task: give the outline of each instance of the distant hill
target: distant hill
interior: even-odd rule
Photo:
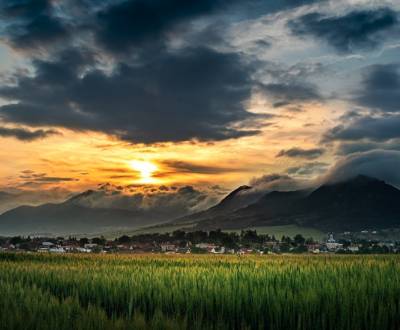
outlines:
[[[58,204],[46,204],[38,206],[21,206],[6,212],[0,215],[0,235],[42,235],[49,234],[58,235],[89,234],[106,232],[112,230],[130,230],[158,223],[163,220],[156,214],[152,214],[145,212],[120,209],[91,207],[86,205],[88,198],[95,192],[90,190],[73,197],[66,201]]]
[[[281,192],[275,191],[266,194],[250,205],[234,210],[225,208],[220,204],[204,212],[186,217],[193,220],[195,229],[236,229],[254,227],[281,225],[295,225],[303,227],[315,228],[326,232],[331,231],[362,230],[366,228],[381,228],[400,227],[400,190],[380,180],[361,175],[345,181],[325,184],[314,190],[304,190],[288,192]]]

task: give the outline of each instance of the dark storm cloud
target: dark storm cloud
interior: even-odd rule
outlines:
[[[348,179],[361,174],[377,178],[400,187],[400,151],[375,150],[373,151],[351,155],[342,159],[335,164],[322,179],[322,181],[329,182],[340,181]]]
[[[127,1],[117,2],[104,9],[97,14],[95,31],[97,40],[108,49],[114,51],[126,51],[135,46],[140,46],[162,40],[166,37],[166,33],[170,32],[175,26],[186,21],[202,15],[209,14],[218,9],[236,1],[218,0],[204,0],[200,1],[194,0],[131,0]]]
[[[201,39],[201,45],[195,42],[171,49],[169,42],[178,36],[189,35],[194,39],[211,25],[215,40],[221,40],[219,25],[238,20],[257,8],[256,12],[261,15],[314,2],[309,0],[273,2],[254,0],[245,3],[237,1],[212,0],[131,0],[98,2],[90,0],[59,1],[43,0],[14,0],[0,6],[1,14],[4,19],[3,36],[17,48],[27,48],[40,47],[46,51],[46,57],[32,57],[33,77],[27,74],[16,74],[12,85],[0,87],[0,96],[11,103],[0,107],[0,119],[10,123],[24,124],[35,127],[48,125],[78,130],[100,131],[130,142],[146,143],[195,140],[221,140],[259,134],[261,116],[246,111],[245,104],[250,98],[252,89],[256,83],[252,78],[258,68],[253,64],[244,63],[241,53],[223,53],[207,47],[209,38]],[[314,86],[289,83],[283,84],[272,84],[264,86],[265,93],[272,97],[276,106],[321,98]],[[198,18],[205,18],[199,32],[192,23]],[[115,66],[106,73],[100,59]],[[77,44],[82,45],[84,40],[86,49],[75,50]]]
[[[237,0],[167,0],[130,0],[115,2],[98,12],[95,19],[95,30],[96,39],[106,48],[112,51],[123,52],[139,46],[146,46],[150,43],[164,42],[168,34],[183,23],[185,23],[184,29],[188,28],[188,23],[196,18],[217,13],[222,15],[229,14],[239,19],[243,16],[261,15],[316,2],[316,0],[295,0],[273,1],[251,0],[244,3]]]
[[[396,112],[400,111],[400,66],[397,64],[387,64],[383,65],[374,65],[367,68],[362,83],[362,89],[354,100],[361,105],[377,110],[389,112]]]
[[[0,95],[17,102],[0,107],[0,116],[3,120],[31,125],[54,125],[80,130],[93,130],[115,135],[124,140],[148,143],[164,141],[178,141],[194,139],[205,140],[219,140],[239,137],[259,133],[255,130],[233,129],[230,125],[257,117],[244,109],[243,103],[250,97],[251,89],[250,75],[253,69],[243,63],[238,55],[231,53],[221,53],[205,48],[180,50],[180,52],[163,52],[148,62],[137,65],[120,64],[110,76],[99,70],[93,69],[82,75],[82,71],[93,58],[81,52],[71,50],[52,61],[35,61],[36,77],[19,76],[17,86],[0,88]]]
[[[29,130],[21,128],[14,128],[0,127],[0,137],[12,137],[22,141],[27,141],[27,142],[45,138],[54,135],[61,134],[55,130]]]
[[[395,144],[392,140],[400,138],[400,116],[398,113],[400,110],[400,66],[397,64],[386,64],[382,65],[373,65],[365,68],[361,86],[352,101],[364,107],[368,110],[363,112],[357,111],[351,111],[347,113],[340,118],[340,122],[344,123],[334,127],[324,134],[323,138],[323,142],[339,141],[345,141],[339,147],[338,154],[346,154],[358,151],[364,151],[377,148],[390,149],[396,149]]]
[[[281,150],[276,156],[277,157],[283,157],[298,158],[313,159],[317,158],[321,156],[325,153],[325,149],[320,148],[304,149],[295,147],[290,149],[285,150]]]
[[[15,47],[24,49],[44,46],[67,39],[70,34],[69,28],[61,18],[55,16],[52,0],[23,0],[21,1],[6,1],[0,5],[0,16],[5,26],[3,33],[8,41]]]
[[[331,17],[327,17],[319,13],[313,13],[307,14],[288,24],[293,33],[299,36],[310,35],[326,41],[338,51],[343,53],[352,52],[362,49],[372,49],[379,45],[384,39],[384,33],[398,24],[398,20],[397,13],[391,9],[387,8],[381,8],[373,10],[367,10],[353,11],[342,16]]]
[[[400,137],[400,115],[387,115],[380,117],[376,117],[366,116],[355,119],[348,124],[339,125],[326,132],[323,137],[323,141],[326,142],[341,140],[342,141],[353,141],[365,139],[373,141],[384,141]]]

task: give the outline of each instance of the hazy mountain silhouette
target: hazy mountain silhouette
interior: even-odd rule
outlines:
[[[98,233],[116,230],[130,230],[158,223],[162,221],[159,215],[141,211],[134,211],[122,209],[104,208],[97,208],[85,206],[83,202],[95,191],[89,190],[74,196],[63,203],[55,204],[46,204],[38,206],[21,206],[6,212],[0,215],[0,235],[59,234],[59,235],[78,234],[87,234]]]

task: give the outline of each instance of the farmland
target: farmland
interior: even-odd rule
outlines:
[[[398,329],[400,325],[400,258],[396,256],[298,256],[294,255],[266,256],[241,256],[111,255],[63,255],[2,253],[0,258],[0,324],[2,329]]]

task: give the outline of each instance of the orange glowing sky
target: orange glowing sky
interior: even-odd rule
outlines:
[[[324,129],[329,126],[331,110],[325,105],[310,104],[305,112],[300,114],[284,112],[263,129],[263,133],[256,136],[219,142],[196,142],[166,143],[151,145],[138,145],[119,141],[107,135],[89,132],[85,133],[62,130],[62,134],[31,142],[25,142],[10,138],[0,138],[1,175],[0,179],[4,186],[18,186],[27,181],[20,175],[24,171],[29,170],[39,174],[44,173],[49,177],[69,179],[52,182],[40,182],[42,189],[57,186],[70,190],[77,191],[107,182],[117,185],[142,184],[169,185],[179,184],[208,185],[218,184],[232,187],[247,182],[253,177],[268,173],[276,173],[295,165],[300,161],[287,158],[276,158],[277,152],[296,146],[307,149],[315,147]],[[36,189],[37,185],[26,185],[24,189]],[[321,160],[330,160],[332,156],[328,155]],[[269,109],[257,109],[261,111]]]

